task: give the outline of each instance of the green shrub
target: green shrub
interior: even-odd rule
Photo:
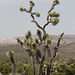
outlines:
[[[53,72],[52,75],[65,75],[63,73]]]
[[[73,74],[74,75],[75,75],[75,63],[73,64],[71,64],[69,69]]]
[[[19,68],[18,66],[17,73],[23,73],[23,69],[21,65]]]
[[[6,64],[0,64],[0,73],[4,74],[2,75],[6,75],[10,73],[11,73],[11,66],[10,66]]]
[[[71,65],[71,64],[75,63],[75,59],[71,59],[71,57],[66,63],[67,65]]]

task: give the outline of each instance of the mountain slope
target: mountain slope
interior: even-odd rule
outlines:
[[[3,39],[3,43],[0,39],[0,62],[6,60],[6,61],[9,60],[7,56],[6,57],[6,52],[12,50],[14,50],[15,53],[14,58],[17,60],[22,60],[20,61],[26,60],[27,57],[29,59],[30,58],[25,50],[18,44],[17,43],[16,39],[12,39],[12,41],[10,38],[9,40],[5,40],[5,42]],[[65,41],[65,45],[64,43],[63,45],[61,40],[61,44],[59,48],[59,52],[60,60],[72,58],[75,58],[75,36],[68,36],[70,35],[66,36],[63,37]],[[50,49],[53,53],[53,48],[55,47],[57,42],[58,36],[54,35],[52,35],[52,41],[53,39],[51,46],[50,44]],[[41,45],[40,49],[43,50],[43,45]],[[22,37],[22,39],[23,39],[23,38]]]

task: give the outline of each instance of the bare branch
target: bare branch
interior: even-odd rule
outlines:
[[[63,35],[65,34],[63,33],[62,33],[59,38],[58,40],[57,47],[59,47],[60,43],[61,40]]]
[[[34,21],[35,19],[32,13],[31,12],[31,16]]]
[[[31,12],[33,8],[33,6],[31,6],[29,10],[29,12]]]
[[[53,3],[51,9],[47,12],[49,13],[54,9],[55,5]]]
[[[24,11],[26,11],[27,13],[31,13],[26,9],[24,7]]]
[[[65,34],[63,33],[62,33],[59,38],[58,41],[57,45],[58,46],[54,47],[54,53],[52,59],[52,61],[55,57],[57,52],[58,52],[58,48],[60,44],[60,40],[61,41],[63,35]]]
[[[50,23],[52,22],[48,21],[43,27],[44,30],[46,26]]]
[[[43,29],[38,23],[38,22],[33,20],[33,21],[30,22],[34,22],[38,28],[39,28],[43,30]]]

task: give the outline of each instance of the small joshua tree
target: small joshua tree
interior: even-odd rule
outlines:
[[[52,12],[52,10],[53,10],[55,6],[59,4],[59,1],[58,0],[54,0],[52,6],[48,12],[47,16],[47,20],[46,25],[45,23],[43,27],[35,20],[35,16],[38,17],[40,17],[40,14],[37,12],[32,12],[32,10],[35,5],[33,1],[30,1],[30,7],[28,11],[26,8],[22,8],[21,6],[20,11],[23,12],[24,11],[30,14],[32,19],[31,23],[32,22],[41,30],[37,30],[37,34],[38,38],[33,39],[32,36],[31,32],[29,30],[28,33],[27,32],[26,36],[23,42],[18,38],[17,40],[19,44],[20,42],[21,45],[27,52],[31,58],[32,60],[32,65],[33,75],[35,75],[35,60],[37,62],[38,66],[38,75],[43,75],[43,70],[42,72],[43,65],[41,64],[43,64],[45,60],[46,52],[47,51],[48,60],[47,63],[47,75],[50,75],[51,73],[51,66],[52,62],[55,57],[57,52],[58,52],[58,48],[60,44],[60,42],[64,33],[61,34],[58,40],[57,45],[58,46],[54,47],[54,52],[52,56],[49,45],[51,44],[51,38],[49,34],[47,34],[45,29],[50,23],[54,26],[58,24],[59,23],[59,19],[58,16],[59,18],[59,13],[55,12]],[[43,44],[44,45],[43,52],[43,53],[40,52],[42,51],[38,48]]]
[[[9,51],[8,53],[7,51],[7,55],[10,59],[12,64],[12,75],[15,75],[15,64],[13,56],[14,55],[14,51]]]

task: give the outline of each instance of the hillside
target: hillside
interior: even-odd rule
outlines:
[[[7,56],[6,57],[6,52],[10,50],[14,50],[15,53],[14,58],[17,60],[22,60],[20,61],[25,60],[26,60],[27,57],[29,60],[29,56],[28,55],[22,47],[18,44],[17,43],[16,39],[11,39],[13,40],[10,39],[8,40],[1,41],[0,39],[0,62],[6,60],[6,61],[9,60]],[[60,60],[64,60],[65,58],[65,60],[71,58],[75,58],[75,36],[73,35],[74,36],[68,35],[65,35],[64,37],[65,43],[64,45],[61,40],[61,44],[59,50],[60,56]],[[50,46],[50,47],[53,53],[53,49],[56,45],[56,41],[57,43],[58,36],[54,36],[56,35],[52,36],[52,40],[53,40],[51,45]],[[39,48],[42,50],[43,49],[43,45]]]

